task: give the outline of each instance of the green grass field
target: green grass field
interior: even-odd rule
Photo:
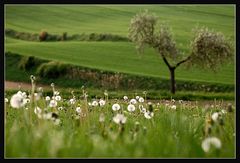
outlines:
[[[5,50],[25,55],[35,56],[43,59],[60,61],[64,63],[68,63],[81,66],[100,69],[104,70],[120,72],[154,77],[169,78],[169,71],[159,56],[155,54],[153,50],[151,49],[146,50],[144,55],[138,55],[133,44],[128,42],[116,42],[118,43],[110,42],[59,42],[43,43],[23,41],[16,41],[11,39],[9,43],[5,46]],[[202,70],[196,69],[186,70],[185,67],[180,67],[176,72],[176,78],[182,80],[202,81],[231,84],[234,84],[234,64],[228,64],[222,67],[218,73],[214,73],[210,71]]]
[[[188,45],[191,39],[191,30],[196,24],[206,26],[222,32],[227,36],[234,39],[234,7],[229,5],[224,6],[220,5],[208,6],[204,5],[198,6],[174,6],[170,5],[144,6],[132,6],[130,5],[114,6],[107,5],[93,6],[27,6],[7,5],[6,11],[5,27],[24,32],[38,33],[44,29],[51,33],[59,34],[66,32],[70,34],[92,33],[109,33],[127,36],[128,31],[128,27],[130,20],[136,13],[145,9],[154,12],[159,16],[160,20],[168,22],[172,29],[179,46],[183,51],[188,52]],[[7,38],[4,50],[18,53],[24,55],[33,55],[45,59],[62,61],[68,63],[111,71],[123,72],[126,73],[165,78],[169,78],[169,72],[160,57],[151,49],[146,50],[145,54],[141,56],[138,55],[132,43],[126,42],[52,42],[42,43],[23,41]],[[187,71],[181,66],[176,72],[176,78],[182,80],[203,81],[221,83],[234,84],[234,64],[230,63],[222,67],[217,74],[203,70],[193,69]]]
[[[117,100],[108,100],[108,96],[101,95],[98,99],[89,97],[85,99],[81,98],[81,93],[75,93],[76,102],[72,104],[69,103],[71,96],[63,97],[63,92],[60,92],[61,100],[57,102],[57,106],[51,108],[48,101],[45,100],[46,95],[40,95],[40,99],[28,103],[18,109],[13,108],[9,103],[12,96],[5,96],[10,100],[6,103],[6,119],[5,138],[6,142],[5,147],[6,151],[4,155],[8,158],[187,158],[234,158],[234,152],[235,133],[234,124],[234,118],[235,112],[228,112],[227,105],[221,101],[212,101],[202,104],[195,102],[182,101],[180,104],[178,101],[153,101],[151,107],[145,97],[145,101],[134,104],[136,108],[132,113],[127,108],[130,99],[136,97],[131,95],[127,101],[123,101],[122,98]],[[216,137],[221,142],[220,146],[211,145],[209,151],[204,151],[202,144],[205,138]],[[118,114],[122,114],[127,118],[123,125],[117,123],[113,118]],[[89,106],[89,102],[91,103],[97,99],[98,103],[100,98],[106,100],[106,104],[102,106]],[[149,120],[147,117],[142,109],[138,109],[140,105],[154,114]],[[60,123],[55,124],[57,119],[47,118],[52,112],[57,113]],[[115,111],[111,108],[114,103],[119,103],[122,109]],[[34,109],[37,106],[43,111],[35,113]],[[77,107],[81,107],[81,113],[76,112]],[[218,114],[217,119],[213,118],[213,113]],[[137,95],[144,97],[142,93]],[[61,110],[57,109],[60,107],[64,108]],[[208,104],[210,108],[204,106]],[[176,109],[171,108],[175,105]],[[210,127],[211,131],[206,128]]]
[[[54,41],[44,42],[20,40],[13,36],[5,38],[5,66],[6,70],[5,80],[30,83],[30,75],[35,75],[38,65],[30,62],[33,66],[28,70],[20,69],[20,64],[27,64],[24,56],[34,56],[37,61],[52,60],[79,66],[83,69],[85,74],[89,73],[93,79],[89,78],[84,78],[70,80],[63,75],[56,79],[36,76],[36,80],[31,78],[36,87],[28,90],[19,89],[27,93],[16,92],[18,88],[5,91],[5,158],[12,158],[235,158],[235,112],[233,87],[235,82],[235,62],[224,64],[217,74],[209,71],[193,68],[187,71],[183,65],[176,70],[177,91],[174,96],[170,93],[166,83],[169,78],[169,72],[162,60],[152,49],[147,48],[142,56],[138,54],[133,43],[126,41]],[[39,33],[44,30],[51,34],[61,35],[66,31],[68,35],[79,34],[113,34],[127,38],[130,20],[135,14],[146,9],[157,14],[160,21],[165,21],[171,26],[178,46],[185,54],[189,53],[189,45],[193,34],[191,30],[197,25],[212,28],[223,33],[235,43],[235,16],[234,5],[114,5],[5,5],[5,29],[33,34]],[[104,76],[105,71],[125,73],[124,80],[137,81],[134,85],[140,83],[136,89],[129,89],[127,84],[119,88],[110,87],[109,83],[117,83],[120,79],[111,78],[114,73],[110,73],[110,82],[100,87],[98,81],[103,82],[98,75]],[[37,87],[40,82],[49,86],[41,90]],[[116,102],[121,107],[118,111],[113,109]],[[83,68],[93,68],[97,75]],[[211,85],[211,91],[200,90]],[[120,124],[118,114],[124,116]],[[137,103],[130,102],[131,99],[137,99]],[[135,111],[128,109],[128,107],[135,107]],[[124,95],[128,96],[128,100],[123,100]],[[56,84],[54,88],[50,86],[52,82]],[[100,104],[100,99],[105,101],[105,104]],[[82,76],[75,72],[77,77]],[[149,87],[157,85],[162,87]],[[56,89],[60,94],[56,95]],[[135,96],[143,96],[139,99]],[[156,84],[159,80],[161,85]],[[48,101],[45,96],[49,96]]]

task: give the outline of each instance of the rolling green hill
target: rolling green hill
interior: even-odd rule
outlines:
[[[23,32],[38,33],[42,30],[46,30],[50,33],[57,34],[61,34],[66,31],[69,34],[92,33],[109,33],[127,36],[130,19],[138,12],[147,9],[152,12],[156,13],[160,20],[165,21],[171,26],[179,47],[187,53],[190,40],[192,35],[191,30],[196,24],[206,26],[222,32],[226,35],[234,39],[234,24],[235,20],[234,13],[234,7],[230,5],[190,6],[156,5],[152,6],[140,5],[136,6],[130,5],[113,6],[109,5],[92,5],[88,6],[82,5],[77,6],[63,5],[54,6],[46,5],[37,6],[35,5],[22,6],[14,5],[6,5],[6,12],[5,27]],[[132,43],[126,42],[78,42],[74,41],[60,42],[37,42],[23,41],[7,38],[5,43],[5,50],[25,55],[31,55],[50,60],[58,60],[66,63],[112,71],[149,76],[169,78],[169,73],[166,66],[162,62],[161,58],[156,55],[153,50],[147,49],[144,55],[138,55]],[[188,71],[181,67],[176,71],[176,79],[214,82],[219,83],[234,84],[234,64],[230,63],[222,67],[219,73],[207,72],[203,70],[192,69]]]

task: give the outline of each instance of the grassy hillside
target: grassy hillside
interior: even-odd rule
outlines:
[[[56,60],[77,65],[88,67],[101,69],[105,70],[116,71],[133,74],[157,77],[169,78],[169,72],[167,68],[160,57],[154,53],[155,52],[151,49],[146,50],[144,55],[138,55],[135,49],[133,44],[126,42],[120,42],[116,43],[110,42],[60,42],[44,43],[21,41],[14,41],[14,39],[10,39],[7,44],[5,50],[25,55],[31,55],[36,56],[40,58],[51,60]],[[186,70],[185,67],[179,67],[176,72],[177,79],[188,80],[204,81],[221,83],[234,84],[234,64],[228,64],[220,69],[220,72],[216,73],[210,72],[210,71],[206,73],[206,71],[197,69]]]
[[[206,26],[222,32],[233,39],[234,33],[234,7],[230,5],[213,5],[209,6],[203,5],[199,6],[181,5],[176,6],[170,5],[136,5],[138,6],[128,5],[115,6],[107,5],[79,5],[75,6],[69,5],[60,5],[56,6],[44,5],[39,6],[35,5],[20,6],[16,5],[7,5],[6,11],[5,27],[23,32],[38,33],[42,30],[46,30],[50,33],[61,34],[66,31],[68,34],[91,33],[109,33],[127,36],[130,19],[138,12],[147,9],[152,12],[156,13],[160,20],[167,22],[172,28],[179,47],[187,53],[190,40],[192,35],[191,30],[196,24]],[[5,46],[5,50],[24,55],[33,55],[42,58],[52,60],[58,60],[67,63],[106,70],[123,72],[133,74],[169,78],[169,73],[161,58],[156,55],[153,50],[147,49],[142,56],[137,55],[134,45],[128,42],[53,42],[43,43],[23,41],[7,38]],[[176,72],[176,79],[203,81],[232,84],[234,84],[234,64],[230,63],[221,68],[220,72],[216,74],[214,73],[201,70],[192,69],[188,72],[181,66]]]

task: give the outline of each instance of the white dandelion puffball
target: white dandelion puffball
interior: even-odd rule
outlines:
[[[143,103],[144,102],[144,98],[142,97],[140,97],[138,101],[141,103]]]
[[[129,97],[125,96],[123,98],[125,101],[129,99],[127,98]]]
[[[220,149],[222,145],[220,140],[218,138],[214,137],[209,137],[205,139],[204,139],[201,146],[203,147],[201,148],[205,151],[203,152],[209,152],[211,147],[216,147],[214,148]]]
[[[101,105],[99,106],[104,106],[106,102],[105,101],[105,100],[100,99],[99,103]]]
[[[171,109],[176,110],[176,105],[172,105],[171,108]]]
[[[42,116],[42,118],[47,120],[51,119],[52,115],[51,111],[50,113],[44,113]]]
[[[75,104],[76,100],[75,99],[71,99],[69,100],[70,104]]]
[[[105,121],[105,117],[103,113],[101,113],[99,117],[99,122],[104,122]]]
[[[222,114],[226,114],[227,112],[227,111],[223,109],[221,110]]]
[[[117,114],[114,118],[113,116],[113,121],[118,124],[125,124],[127,119],[123,114]]]
[[[40,98],[40,94],[38,93],[34,93],[35,100],[38,101]]]
[[[54,91],[54,95],[56,96],[60,94],[59,93],[58,91]]]
[[[60,97],[59,95],[55,97],[56,102],[57,101],[60,101],[61,99],[61,95]]]
[[[218,119],[219,115],[216,111],[215,113],[213,113],[211,117],[214,122],[216,122]]]
[[[142,108],[141,111],[142,113],[146,113],[147,112],[146,108]]]
[[[42,110],[42,109],[37,106],[36,108],[35,106],[34,113],[37,114],[41,114]]]
[[[136,99],[132,99],[130,100],[130,104],[136,105],[135,104],[137,103]]]
[[[144,117],[147,119],[151,119],[154,115],[154,114],[155,113],[151,112],[148,111],[144,113]]]
[[[55,100],[51,100],[49,104],[49,107],[56,107],[57,105],[57,101]]]
[[[136,96],[136,100],[137,100],[141,97],[138,96]]]
[[[128,111],[131,112],[135,111],[135,106],[133,104],[129,104],[127,108]]]
[[[87,104],[90,106],[92,106],[92,103],[90,102]]]
[[[22,92],[22,94],[23,98],[27,98],[27,96],[26,92]]]
[[[46,96],[45,100],[48,101],[50,101],[50,97],[48,96]]]
[[[30,99],[26,98],[28,99],[24,99],[24,103],[29,103],[30,101]]]
[[[63,107],[58,107],[59,112],[61,110],[63,110]]]
[[[115,111],[120,110],[120,105],[116,103],[112,105],[112,110]]]
[[[20,93],[16,93],[18,94],[15,94],[11,97],[10,104],[13,108],[17,108],[17,109],[22,107],[26,104],[23,97]]]
[[[5,103],[8,103],[8,99],[6,97],[5,99]]]
[[[92,104],[92,106],[96,107],[97,105],[98,107],[98,102],[97,101],[93,101]]]
[[[81,113],[81,108],[79,107],[77,107],[76,110],[77,113]]]
[[[61,121],[59,120],[61,119],[57,119],[53,120],[54,124],[55,125],[59,125]]]

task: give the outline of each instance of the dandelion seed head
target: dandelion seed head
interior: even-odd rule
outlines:
[[[96,107],[97,105],[98,107],[98,102],[97,101],[93,101],[92,104],[92,106]]]
[[[201,145],[203,150],[205,151],[203,152],[209,152],[212,147],[217,148],[215,149],[220,149],[222,145],[220,139],[219,139],[216,137],[209,137],[207,138],[202,141],[202,145]]]
[[[29,98],[25,98],[27,99],[24,99],[24,103],[27,103],[25,104],[30,103],[30,99]]]
[[[144,114],[144,117],[147,119],[151,119],[153,116],[154,115],[153,112],[146,111]]]
[[[42,109],[37,106],[36,108],[35,106],[34,113],[37,114],[41,114],[42,110]]]
[[[56,101],[60,101],[61,100],[61,96],[57,95],[55,98]]]
[[[135,111],[135,106],[133,104],[129,104],[127,108],[128,111],[131,112]]]
[[[54,83],[51,83],[51,87],[54,87],[55,86]]]
[[[216,122],[217,121],[219,117],[219,113],[215,112],[216,113],[213,113],[211,117],[214,122]]]
[[[129,99],[127,98],[129,97],[125,96],[123,98],[125,101]]]
[[[26,105],[24,104],[26,104],[22,95],[18,93],[16,94],[15,94],[11,97],[10,104],[12,107],[18,109],[24,106]]]
[[[105,120],[105,116],[102,112],[99,117],[99,122],[104,122]]]
[[[53,119],[54,125],[59,125],[61,123],[60,119],[55,119],[54,121]]]
[[[139,100],[140,97],[138,96],[136,96],[136,100]]]
[[[42,116],[42,118],[47,120],[51,119],[52,115],[52,113],[44,113]]]
[[[31,75],[30,78],[32,82],[36,80],[35,76],[33,75]]]
[[[114,118],[113,116],[113,121],[118,124],[125,124],[127,119],[123,114],[117,114]]]
[[[78,107],[77,106],[76,111],[79,115],[81,113],[81,109],[82,108]]]
[[[137,103],[136,99],[132,99],[130,100],[130,104],[136,105],[135,104]]]
[[[54,96],[58,96],[60,94],[59,91],[54,91]]]
[[[50,101],[51,98],[48,96],[46,96],[45,100],[48,101]]]
[[[49,104],[49,107],[57,107],[57,101],[55,100],[51,100]]]
[[[120,110],[121,107],[120,106],[118,103],[116,103],[112,105],[112,109],[113,111],[117,111]]]
[[[99,104],[101,107],[105,105],[106,101],[101,99],[100,98]]]
[[[73,98],[69,100],[70,104],[75,104],[76,100]]]
[[[222,114],[226,114],[227,112],[227,111],[223,109],[221,110]]]
[[[63,110],[63,107],[58,107],[59,112],[60,111]]]
[[[176,105],[172,105],[171,108],[171,109],[176,110]]]
[[[140,97],[139,100],[140,103],[143,103],[144,102],[144,98],[142,97]]]

